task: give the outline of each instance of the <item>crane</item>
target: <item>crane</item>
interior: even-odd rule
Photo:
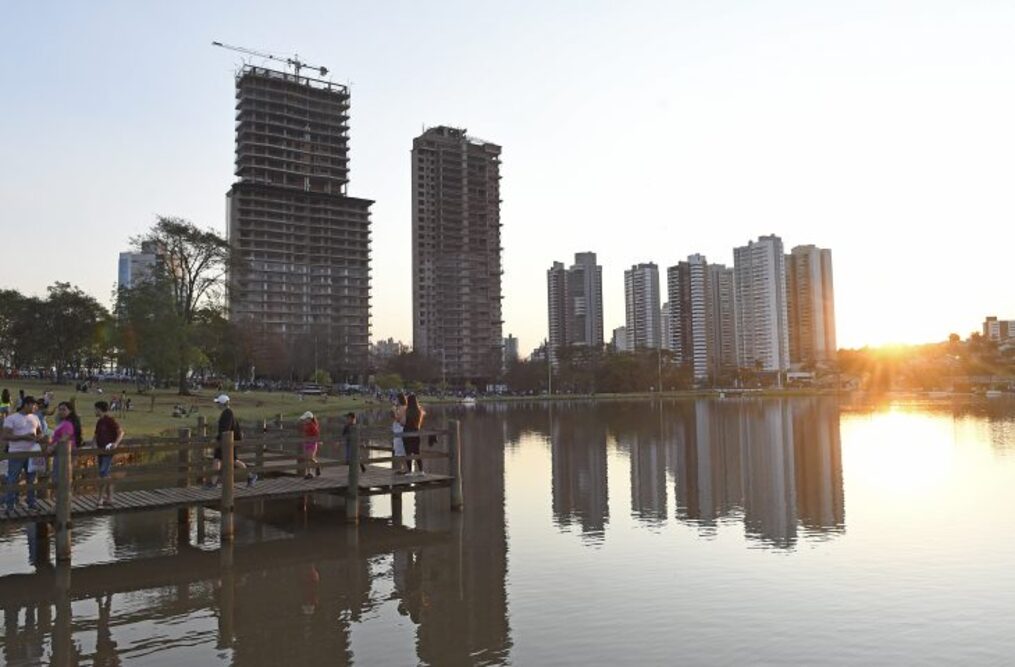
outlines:
[[[292,67],[296,76],[299,76],[301,68],[307,68],[319,71],[321,77],[327,75],[329,70],[323,66],[314,66],[300,60],[296,54],[292,58],[279,56],[242,47],[227,44],[217,41],[213,41],[211,45],[257,57],[283,62]]]

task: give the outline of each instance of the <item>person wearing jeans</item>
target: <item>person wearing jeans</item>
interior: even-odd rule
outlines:
[[[23,453],[41,451],[39,442],[45,438],[38,418],[34,413],[36,402],[32,396],[24,396],[18,411],[4,419],[3,430],[10,453]],[[18,497],[18,491],[15,487],[23,470],[28,484],[27,499],[29,508],[36,508],[35,491],[33,487],[35,480],[35,471],[30,465],[30,459],[8,459],[8,468],[6,483],[9,489],[5,497],[6,510],[9,514],[13,509]]]

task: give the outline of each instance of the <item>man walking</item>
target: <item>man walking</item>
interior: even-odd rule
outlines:
[[[234,437],[233,458],[234,466],[247,471],[247,465],[238,458],[238,445],[242,438],[242,432],[239,424],[229,404],[230,399],[227,395],[221,394],[213,400],[221,410],[216,440],[219,444],[215,447],[213,466],[215,473],[214,481],[207,484],[205,488],[210,488],[218,483],[218,474],[221,469],[223,455],[221,445],[223,434],[231,431]],[[248,472],[247,481],[247,487],[253,486],[259,476],[253,472]]]
[[[38,417],[33,413],[36,407],[36,400],[31,396],[23,396],[18,411],[6,418],[3,425],[3,434],[8,443],[8,452],[13,453],[27,453],[41,450],[39,443],[45,438]],[[34,484],[36,476],[28,458],[8,459],[8,468],[6,482],[8,489],[5,500],[7,514],[12,512],[19,493],[15,487],[23,469],[28,486],[27,497],[28,508],[37,508]]]

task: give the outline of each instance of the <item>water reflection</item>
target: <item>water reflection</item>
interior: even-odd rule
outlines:
[[[838,404],[832,399],[749,400],[674,402],[650,404],[626,403],[601,403],[592,412],[588,408],[552,409],[549,432],[553,461],[553,513],[558,526],[578,525],[587,537],[600,537],[609,518],[607,437],[611,437],[630,462],[630,503],[632,516],[648,528],[659,529],[668,521],[668,490],[672,479],[676,519],[698,527],[703,535],[711,535],[723,519],[742,519],[747,536],[771,547],[792,548],[802,528],[809,536],[823,537],[843,531],[845,526]]]

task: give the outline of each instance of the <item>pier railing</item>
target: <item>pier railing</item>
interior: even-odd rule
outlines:
[[[0,475],[0,496],[5,500],[8,492],[33,492],[47,511],[42,512],[19,508],[6,519],[51,521],[56,533],[56,559],[70,560],[70,534],[73,514],[102,514],[145,509],[145,505],[99,506],[97,496],[82,496],[106,483],[115,483],[120,491],[125,487],[137,488],[140,493],[169,493],[169,489],[179,490],[180,502],[179,519],[182,524],[189,520],[188,506],[218,505],[221,516],[221,539],[230,540],[235,536],[236,466],[223,464],[217,471],[211,452],[220,446],[222,462],[231,462],[239,445],[239,458],[246,466],[246,475],[255,474],[264,478],[289,477],[298,492],[300,480],[314,469],[345,468],[348,476],[332,476],[335,491],[344,491],[348,519],[358,521],[362,467],[430,459],[448,459],[448,473],[452,510],[461,510],[463,503],[461,479],[461,431],[459,422],[451,420],[445,429],[429,429],[399,434],[403,438],[418,437],[423,444],[433,438],[447,442],[446,449],[421,446],[419,455],[394,456],[391,431],[354,427],[349,435],[350,460],[320,457],[313,463],[302,447],[309,439],[291,430],[266,428],[266,421],[236,443],[232,431],[223,433],[221,439],[211,437],[202,418],[195,429],[180,427],[176,437],[125,438],[113,451],[84,446],[71,449],[68,441],[40,446],[41,452],[0,452],[0,460],[9,465],[15,461],[30,460],[39,477],[32,483],[19,479],[10,485]],[[386,487],[393,497],[404,491],[414,492],[426,488],[425,481],[406,476]],[[99,477],[99,456],[114,456],[110,478]],[[322,432],[318,442],[345,444],[339,435]],[[323,491],[322,485],[307,483],[307,494]],[[208,489],[217,476],[218,495]]]

